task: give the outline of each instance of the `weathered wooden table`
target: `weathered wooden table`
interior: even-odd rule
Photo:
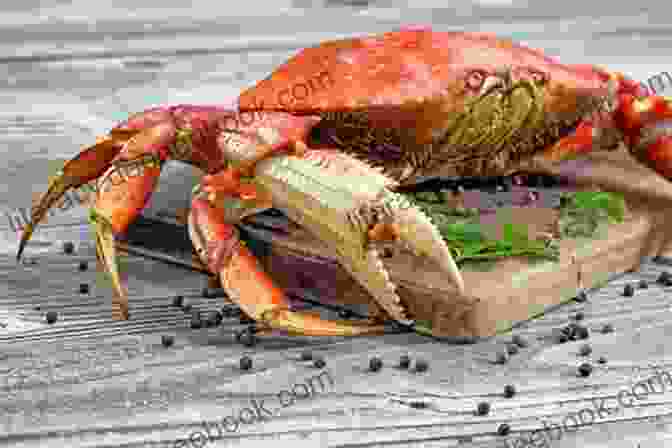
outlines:
[[[670,369],[665,347],[672,309],[667,295],[670,288],[654,284],[664,266],[649,263],[590,295],[587,303],[572,303],[514,330],[530,343],[501,366],[492,362],[510,339],[507,334],[472,345],[451,345],[410,333],[353,339],[268,336],[252,348],[235,343],[234,332],[244,327],[236,319],[224,319],[220,327],[191,330],[188,315],[171,304],[173,295],[184,294],[185,302],[202,311],[221,309],[224,298],[201,298],[205,275],[146,259],[127,255],[121,265],[131,292],[131,321],[111,321],[111,293],[106,280],[96,273],[94,249],[83,243],[73,256],[60,253],[58,246],[36,258],[38,264],[16,265],[12,256],[0,258],[0,305],[7,328],[0,328],[0,443],[15,446],[188,446],[169,441],[186,437],[207,422],[240,415],[246,422],[206,446],[255,446],[273,441],[306,447],[409,446],[436,447],[459,446],[504,447],[504,438],[496,434],[501,423],[511,425],[510,446],[525,446],[512,441],[526,431],[543,427],[543,421],[559,423],[569,414],[601,405],[615,409],[618,391],[654,374],[653,365],[665,371]],[[598,423],[561,436],[552,446],[664,447],[667,439],[670,399],[667,391],[636,403],[634,408],[594,417]],[[550,335],[579,311],[585,314],[584,324],[590,329],[590,339],[557,344]],[[326,365],[322,370],[299,357],[306,348],[324,357]],[[624,283],[648,280],[649,289],[637,289],[634,297],[622,297]],[[577,364],[590,360],[595,369],[588,378],[577,377]],[[369,358],[379,356],[385,365],[379,372],[368,372]],[[482,400],[491,403],[490,415],[478,416],[473,413]],[[409,371],[394,367],[404,353],[413,360]],[[253,360],[251,370],[241,370],[239,359],[245,354]],[[46,311],[57,311],[59,321],[50,325],[44,322]],[[593,353],[584,359],[578,355],[580,345],[590,343]],[[518,393],[510,399],[502,395],[506,384],[514,385]],[[418,358],[429,362],[427,372],[413,371]],[[173,347],[161,346],[161,336],[174,335]],[[615,332],[603,334],[599,331],[606,322],[613,325]],[[79,283],[90,284],[89,294],[80,294]],[[254,411],[254,401],[274,414]],[[88,261],[89,270],[79,272],[79,261]],[[278,394],[293,390],[297,397],[292,405],[288,393]],[[595,362],[601,355],[607,358],[606,365]],[[571,419],[564,422],[573,430]]]

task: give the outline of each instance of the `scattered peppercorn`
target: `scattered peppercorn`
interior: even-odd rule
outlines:
[[[193,307],[191,304],[185,304],[182,306],[182,310],[184,313],[188,313],[192,311]]]
[[[415,364],[415,371],[418,372],[423,372],[427,371],[429,366],[427,361],[423,360],[417,360]]]
[[[78,266],[78,270],[81,271],[87,271],[88,269],[88,263],[85,261],[81,261]]]
[[[254,326],[250,326],[235,335],[239,342],[248,347],[254,347],[258,341],[255,334],[256,330]]]
[[[178,307],[179,308],[183,306],[184,301],[184,297],[180,295],[176,295],[173,299],[172,304],[174,307]]]
[[[497,432],[499,436],[507,436],[510,432],[511,429],[509,424],[503,423],[499,425]]]
[[[315,359],[313,363],[315,368],[323,368],[326,366],[326,362],[325,361],[322,357],[319,357]]]
[[[163,335],[161,338],[162,345],[165,347],[171,347],[174,343],[174,337],[169,335]]]
[[[512,385],[506,385],[504,389],[504,397],[507,398],[511,398],[516,394],[516,390],[514,386]]]
[[[222,321],[222,315],[217,311],[210,311],[207,316],[206,321],[206,325],[209,327],[216,327],[220,325]]]
[[[429,407],[429,405],[427,402],[421,401],[414,401],[409,403],[409,406],[415,409],[425,409]]]
[[[647,289],[648,287],[648,283],[647,281],[642,279],[642,280],[639,281],[638,286],[641,289]]]
[[[579,366],[578,370],[578,374],[583,377],[588,377],[592,372],[593,368],[591,364],[587,363],[583,363]]]
[[[484,416],[489,414],[490,410],[490,404],[487,402],[482,402],[477,405],[476,414],[479,416]]]
[[[657,264],[666,265],[670,265],[672,262],[669,257],[667,257],[658,255],[653,257],[652,261]]]
[[[623,292],[623,296],[627,297],[631,297],[634,296],[635,288],[630,284],[629,283],[625,285]]]
[[[400,358],[399,363],[399,367],[403,369],[408,369],[410,365],[411,361],[409,356],[407,355],[402,355]]]
[[[301,360],[304,361],[309,361],[313,359],[313,355],[311,351],[307,350],[306,350],[301,353]]]
[[[602,356],[600,356],[597,361],[600,364],[606,364],[607,362],[607,361],[606,357]]]
[[[200,312],[196,310],[195,312],[194,310],[191,317],[190,326],[193,329],[198,329],[202,327],[202,321],[200,316]]]
[[[507,363],[509,358],[508,353],[509,352],[504,351],[500,351],[495,354],[495,361],[494,359],[495,364],[505,364]]]
[[[592,349],[590,345],[588,344],[582,344],[579,350],[579,355],[582,356],[587,356],[591,354],[592,353]]]
[[[585,291],[582,291],[573,299],[577,302],[582,303],[587,301],[588,299],[588,297]]]
[[[579,321],[583,320],[585,318],[585,314],[582,312],[578,312],[573,316],[574,320]]]
[[[670,273],[667,271],[663,271],[659,276],[655,282],[663,285],[666,285],[670,280]]]
[[[612,333],[614,330],[614,328],[612,324],[606,323],[608,324],[604,324],[601,330],[601,333],[605,334]]]
[[[85,283],[81,283],[79,286],[79,292],[82,294],[88,294],[89,292],[89,285]]]
[[[63,251],[64,253],[69,255],[74,253],[74,245],[72,242],[68,241],[65,241],[63,245]]]
[[[517,345],[513,344],[507,344],[507,353],[510,355],[514,355],[518,353],[519,349]]]
[[[382,368],[383,364],[382,360],[378,357],[374,357],[370,359],[369,364],[369,371],[373,372],[377,372]]]
[[[522,336],[518,335],[514,335],[512,339],[512,343],[516,344],[518,347],[522,348],[526,348],[530,345],[529,344]]]
[[[247,356],[243,356],[240,360],[240,369],[246,371],[251,369],[253,364],[251,358]]]
[[[238,316],[241,312],[240,309],[235,306],[231,305],[232,306],[226,306],[222,307],[221,312],[222,316],[226,318],[230,318]]]
[[[553,339],[558,343],[565,343],[569,340],[569,336],[566,331],[566,328],[564,328],[559,330],[554,330]]]
[[[587,327],[581,326],[577,326],[576,331],[576,335],[575,339],[578,339],[583,340],[589,338],[589,331]]]
[[[56,322],[58,317],[56,311],[48,311],[45,316],[47,324],[52,324]]]

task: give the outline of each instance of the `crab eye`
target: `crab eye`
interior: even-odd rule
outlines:
[[[483,72],[479,71],[473,71],[468,77],[466,81],[468,87],[474,90],[478,90],[482,87],[485,80],[486,76]]]

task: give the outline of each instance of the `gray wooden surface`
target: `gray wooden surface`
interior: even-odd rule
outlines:
[[[236,344],[233,331],[244,327],[235,319],[225,319],[220,328],[190,329],[184,312],[171,306],[172,295],[183,294],[187,303],[204,312],[221,308],[225,300],[200,298],[205,276],[161,263],[126,256],[121,264],[131,295],[131,321],[111,321],[111,294],[106,282],[95,271],[95,250],[82,243],[74,256],[61,253],[57,244],[35,258],[37,265],[17,265],[9,255],[0,258],[0,306],[7,328],[0,328],[0,409],[0,444],[11,446],[175,446],[168,441],[186,437],[204,421],[216,421],[250,406],[251,400],[265,400],[266,407],[278,411],[266,421],[248,424],[207,446],[258,446],[274,441],[305,447],[431,446],[502,447],[504,439],[495,435],[499,424],[507,422],[513,434],[542,427],[542,420],[560,423],[567,414],[595,406],[592,400],[607,399],[607,407],[616,407],[617,392],[653,375],[655,365],[664,370],[672,369],[665,346],[672,308],[668,295],[672,288],[654,284],[664,267],[650,263],[591,294],[589,302],[567,305],[513,331],[531,342],[505,365],[492,364],[495,355],[511,337],[506,335],[473,345],[450,345],[411,333],[352,339],[267,336],[254,348]],[[667,389],[573,434],[567,433],[552,446],[666,447],[671,394]],[[334,384],[282,409],[276,395],[327,370]],[[577,311],[585,312],[585,325],[592,331],[589,340],[558,344],[549,339],[554,329],[566,324]],[[422,374],[393,367],[401,354],[429,361],[429,370]],[[631,298],[621,297],[624,283],[647,279],[651,285]],[[304,348],[323,355],[327,366],[321,370],[299,359]],[[589,359],[596,369],[588,379],[576,376],[577,365]],[[371,356],[381,356],[385,366],[379,373],[365,371]],[[488,400],[493,408],[487,417],[473,415],[476,404]],[[239,358],[245,354],[253,359],[253,368],[246,372],[239,369]],[[576,355],[582,343],[590,343],[594,352],[586,359]],[[519,393],[509,400],[501,395],[506,384],[514,385]],[[159,342],[162,335],[175,335],[175,346],[166,349]],[[56,310],[60,319],[50,326],[44,322],[45,312]],[[616,330],[609,335],[598,332],[604,323],[611,323]],[[79,294],[79,283],[89,283],[90,294]],[[91,269],[80,273],[78,263],[86,259]],[[609,361],[602,366],[594,361],[602,355]],[[412,403],[421,401],[427,404],[423,409]]]

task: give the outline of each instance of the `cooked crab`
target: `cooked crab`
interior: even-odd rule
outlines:
[[[456,294],[464,293],[465,284],[445,242],[428,218],[394,189],[438,172],[459,175],[502,175],[521,170],[547,170],[553,163],[624,143],[636,158],[665,177],[672,176],[672,100],[649,95],[640,85],[622,75],[589,65],[565,65],[543,53],[485,33],[434,32],[429,29],[406,29],[380,35],[326,42],[298,53],[266,78],[240,95],[237,112],[223,107],[181,105],[154,108],[132,116],[66,164],[32,212],[32,221],[22,236],[18,257],[45,212],[68,190],[98,178],[99,193],[91,216],[96,229],[99,260],[110,273],[127,315],[126,293],[119,280],[112,235],[123,232],[142,210],[158,180],[162,163],[175,159],[201,168],[206,174],[195,192],[189,219],[189,233],[201,259],[220,279],[223,287],[248,315],[272,328],[307,334],[355,335],[383,332],[381,321],[327,321],[306,312],[292,311],[286,298],[239,239],[236,222],[270,206],[280,209],[335,250],[342,265],[393,320],[409,323],[409,317],[377,253],[380,242],[398,242],[437,263],[455,285]],[[672,188],[648,189],[626,179],[597,179],[615,190],[634,190],[642,194],[672,200]]]

